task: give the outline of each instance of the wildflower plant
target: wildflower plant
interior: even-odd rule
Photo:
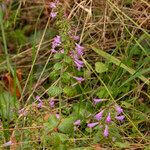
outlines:
[[[72,25],[69,21],[66,15],[64,15],[64,11],[60,4],[57,4],[51,3],[51,8],[54,9],[57,14],[55,17],[54,24],[58,32],[53,38],[51,42],[51,46],[50,51],[54,60],[53,65],[52,71],[50,74],[51,83],[55,83],[54,86],[50,87],[48,93],[50,97],[58,98],[59,99],[57,104],[54,105],[54,100],[50,98],[49,104],[52,109],[55,109],[56,105],[58,104],[59,109],[57,112],[57,116],[50,117],[50,120],[57,123],[52,128],[57,128],[60,132],[64,133],[70,136],[70,137],[77,136],[79,131],[82,130],[82,132],[88,136],[93,136],[96,132],[94,139],[99,135],[99,141],[102,139],[112,139],[112,137],[117,138],[121,136],[115,137],[116,132],[119,134],[119,130],[113,133],[111,130],[117,126],[117,123],[122,122],[126,118],[123,114],[123,109],[118,105],[114,105],[109,108],[110,103],[104,103],[102,99],[98,98],[91,99],[92,104],[85,102],[84,97],[82,93],[84,87],[85,79],[84,77],[85,65],[82,59],[85,54],[85,50],[84,43],[79,43],[80,35],[75,35],[72,31]],[[77,98],[77,103],[71,105],[73,112],[69,110],[68,111],[63,109],[63,106],[67,105],[67,100],[72,97],[79,94],[81,96]],[[52,126],[49,123],[48,126],[46,125],[46,129],[49,126]],[[60,117],[64,119],[60,121]],[[97,107],[99,105],[102,107]]]
[[[111,54],[112,49],[109,49],[110,54],[107,51],[93,48],[93,45],[98,45],[99,43],[102,48],[107,43],[112,35],[111,33],[109,36],[107,28],[112,16],[104,18],[104,23],[107,23],[100,32],[96,33],[98,28],[101,28],[102,24],[98,22],[95,26],[91,27],[93,25],[90,21],[95,21],[99,17],[90,19],[92,13],[96,13],[89,9],[91,1],[89,1],[87,5],[83,6],[86,1],[80,3],[76,2],[76,6],[70,16],[63,6],[60,0],[54,0],[45,4],[48,9],[48,21],[42,37],[46,38],[46,42],[41,40],[38,49],[37,56],[37,66],[43,68],[40,77],[37,75],[42,70],[37,70],[36,76],[31,77],[31,87],[33,82],[39,79],[30,93],[22,96],[21,102],[21,106],[14,106],[14,104],[9,93],[2,94],[1,96],[0,113],[0,127],[2,130],[1,122],[5,122],[5,120],[9,120],[10,126],[15,119],[16,123],[12,135],[17,137],[14,140],[14,136],[10,138],[11,133],[7,127],[3,129],[8,132],[6,138],[1,142],[2,137],[0,133],[0,143],[4,147],[13,146],[15,142],[22,145],[18,148],[29,149],[39,149],[71,149],[74,147],[83,147],[88,145],[94,147],[94,149],[99,149],[99,145],[103,147],[107,145],[110,147],[113,145],[122,149],[130,149],[127,144],[123,146],[125,139],[121,136],[128,135],[127,141],[137,141],[137,142],[141,147],[147,139],[144,139],[147,132],[143,127],[147,127],[148,117],[146,118],[143,112],[149,113],[140,102],[140,106],[143,110],[141,114],[133,109],[137,102],[137,98],[131,99],[127,94],[131,96],[136,95],[136,96],[140,95],[140,101],[141,99],[141,92],[144,99],[148,94],[145,92],[141,91],[137,94],[134,93],[136,88],[132,91],[129,92],[133,85],[128,86],[128,83],[137,78],[145,81],[141,88],[147,88],[148,82],[143,75],[144,73],[149,71],[149,69],[143,70],[140,74],[139,63],[137,72],[125,65],[131,62],[122,60],[119,54],[120,48],[116,47]],[[82,18],[76,18],[76,15],[72,15],[73,13],[78,14],[78,6],[86,12],[79,16]],[[104,39],[104,42],[98,42],[95,40],[104,29],[105,33],[100,39]],[[125,74],[125,80],[128,76],[127,72],[132,75],[125,82],[121,83],[121,79]],[[26,53],[26,51],[12,58],[10,62],[16,60],[17,57],[21,58],[22,55]],[[33,61],[31,75],[34,75],[36,68],[34,66],[36,62]],[[121,31],[126,28],[127,23],[124,23]],[[144,58],[146,52],[144,49],[144,56],[141,56],[140,61]],[[133,113],[126,114],[128,108]],[[25,86],[27,87],[24,91],[28,91],[28,82]],[[28,143],[34,141],[30,148]],[[118,18],[114,17],[117,21],[116,26],[118,25]],[[51,33],[51,27],[53,30],[49,37],[49,30]],[[128,54],[127,50],[125,50],[126,58]],[[125,36],[119,33],[115,38],[116,40],[118,35]],[[146,133],[143,137],[143,130],[145,130]],[[134,122],[129,120],[134,117]],[[138,89],[140,85],[138,81],[137,81]],[[142,128],[141,132],[139,131],[138,127]],[[130,46],[130,42],[129,40],[127,45]],[[118,67],[116,72],[115,64]],[[134,29],[139,30],[139,26]],[[136,39],[133,35],[132,40]],[[41,54],[47,51],[47,53],[42,55]],[[95,31],[91,33],[94,27]],[[140,41],[137,41],[139,47]],[[87,17],[83,16],[88,13]],[[112,56],[117,53],[116,57]],[[120,12],[118,16],[122,16]],[[132,51],[130,55],[134,55]],[[127,90],[125,94],[123,90]],[[127,96],[130,100],[126,100]],[[8,109],[10,105],[12,109]],[[114,45],[111,42],[113,49]],[[122,55],[125,52],[121,51]],[[137,59],[134,56],[134,61]],[[109,13],[114,15],[116,13]],[[146,64],[140,66],[141,68]],[[105,3],[111,2],[110,0]],[[140,140],[142,144],[139,144]],[[107,14],[107,9],[105,13]],[[134,25],[132,24],[130,28]],[[96,52],[91,52],[93,50]],[[5,62],[0,65],[5,64]]]
[[[77,75],[79,74],[78,72],[83,68],[84,64],[81,58],[82,55],[83,57],[84,51],[84,47],[79,44],[75,42],[78,42],[71,37],[73,36],[72,34],[70,35],[71,30],[71,26],[68,19],[67,20],[67,16],[64,15],[64,13],[63,9],[58,7],[57,10],[57,16],[54,24],[58,30],[58,34],[53,38],[50,51],[52,52],[56,63],[54,65],[53,70],[50,74],[50,77],[55,80],[59,79],[59,82],[61,82],[61,87],[60,87],[62,92],[64,92],[67,96],[71,95],[76,94],[76,85],[80,84],[84,81],[83,74],[84,73],[80,72],[80,76]]]

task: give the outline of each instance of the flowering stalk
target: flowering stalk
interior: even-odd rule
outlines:
[[[42,108],[43,103],[39,96],[36,96],[36,99],[40,102],[38,104],[38,108]]]
[[[118,115],[122,113],[123,111],[123,110],[120,106],[116,105],[115,104],[115,108],[116,110]]]
[[[55,107],[55,104],[54,99],[50,99],[49,102],[50,107],[53,108]]]

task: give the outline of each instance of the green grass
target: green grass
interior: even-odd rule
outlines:
[[[40,1],[34,2],[24,1],[2,2],[0,5],[0,52],[1,56],[0,61],[0,70],[1,74],[0,89],[0,148],[13,149],[46,149],[79,150],[114,149],[141,149],[148,150],[150,143],[149,129],[150,123],[150,114],[149,110],[150,104],[150,82],[149,78],[150,72],[150,27],[147,22],[149,14],[149,3],[145,0],[137,1],[133,0],[123,1],[111,1],[113,0],[101,1],[95,0],[93,1],[66,2],[57,4],[59,5],[52,11],[57,11],[57,16],[53,19],[50,17],[51,9],[46,1]],[[73,57],[76,52],[76,47],[75,42],[84,47],[84,54],[78,54],[78,59],[84,63],[83,69],[77,70]],[[61,43],[56,46],[56,54],[51,51],[54,39],[58,34],[61,38]],[[123,110],[119,116],[125,116],[124,121],[118,121],[115,117],[117,116],[116,105],[120,106]],[[96,120],[95,115],[104,109],[102,117],[100,121]],[[22,74],[21,81],[18,78],[17,69],[21,69]],[[103,136],[106,125],[108,125],[108,137]],[[97,126],[90,128],[87,125],[94,122],[98,122]],[[94,98],[101,99],[101,102],[95,105]],[[79,40],[73,40],[73,35],[81,36]],[[107,123],[108,112],[111,116],[111,121]],[[17,98],[16,89],[17,87],[21,95]],[[77,81],[76,77],[83,77],[83,81]],[[74,125],[76,120],[80,120],[80,125]],[[51,106],[50,102],[54,102],[55,106]],[[7,81],[8,78],[14,82]],[[15,91],[10,90],[10,86]],[[40,100],[35,97],[39,96]],[[9,144],[10,140],[13,144]],[[141,18],[144,19],[141,23]]]

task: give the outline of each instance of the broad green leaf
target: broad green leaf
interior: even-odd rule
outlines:
[[[47,130],[47,132],[52,131],[56,126],[57,128],[58,123],[59,125],[59,120],[57,119],[55,115],[51,115],[48,120],[48,122],[44,123],[44,125]]]
[[[67,118],[66,118],[62,121],[58,127],[59,131],[63,133],[70,134],[72,134],[74,131],[74,127],[73,123],[77,120],[77,116],[73,115],[75,116],[71,116]]]
[[[52,80],[56,80],[57,79],[59,75],[58,71],[54,70],[50,73],[50,79]]]
[[[103,98],[108,98],[109,97],[109,93],[108,92],[104,86],[101,86],[100,89],[96,94],[98,97]],[[111,88],[108,88],[111,94],[113,94],[113,90],[112,92]]]
[[[120,102],[123,103],[121,104],[125,106],[125,108],[131,108],[133,106],[129,103],[124,101]]]
[[[71,57],[70,57],[66,55],[64,58],[64,62],[68,63],[69,65],[72,61]]]
[[[67,141],[69,137],[68,138],[67,134],[60,133],[56,132],[54,132],[54,134],[53,132],[51,136],[53,137],[51,138],[55,140],[55,144],[58,143],[63,143]]]
[[[56,86],[53,86],[49,88],[48,92],[49,96],[53,96],[51,97],[56,96],[57,96],[62,93],[62,89],[60,87]]]
[[[77,92],[75,87],[67,86],[65,86],[63,90],[63,93],[67,95],[68,97],[72,97],[72,96],[76,95]]]
[[[62,63],[58,62],[54,65],[54,69],[56,70],[60,70],[62,67]]]
[[[67,146],[65,144],[61,144],[59,145],[53,149],[57,150],[67,150]]]
[[[92,72],[90,70],[86,69],[85,71],[84,69],[84,78],[87,79],[91,78],[91,76]]]
[[[56,53],[55,55],[54,53],[54,58],[57,59],[62,59],[64,56],[64,54],[60,53]]]
[[[144,150],[150,150],[150,145],[149,145],[147,146],[146,146]]]
[[[107,53],[99,48],[93,47],[95,46],[90,47],[97,53],[109,61],[113,63],[118,66],[119,66],[127,71],[132,75],[136,74],[137,72],[133,69],[127,66],[120,61],[120,60],[113,56]],[[137,77],[142,80],[142,81],[148,85],[150,84],[150,81],[142,75],[138,75]]]
[[[70,83],[70,76],[68,72],[64,72],[61,77],[62,81],[62,82],[66,83]]]
[[[108,69],[106,65],[104,63],[100,62],[96,62],[95,65],[95,69],[97,73],[102,73],[107,71]]]
[[[92,107],[91,103],[87,102],[79,102],[81,103],[77,103],[73,105],[73,112],[77,117],[77,113],[80,117],[81,116],[84,118],[88,116],[94,112],[94,108]]]
[[[130,148],[130,143],[126,142],[122,143],[123,142],[115,142],[115,146],[119,148]]]
[[[66,144],[69,137],[68,136],[68,135],[61,133],[56,132],[52,132],[51,135],[46,135],[48,136],[44,135],[43,138],[44,141],[46,138],[45,145],[47,144],[52,146],[54,148],[52,149],[58,150],[56,149],[60,150],[60,149],[64,150],[62,149],[66,150],[65,147],[66,149]]]
[[[90,147],[80,147],[78,148],[72,148],[68,150],[94,150],[94,148]]]
[[[13,99],[15,98],[7,92],[4,92],[0,94],[0,115],[1,117],[9,120],[13,120],[16,115],[16,112],[17,114],[19,108],[19,104],[17,100]]]

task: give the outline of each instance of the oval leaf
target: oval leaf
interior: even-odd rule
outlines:
[[[95,65],[95,69],[97,73],[102,73],[107,71],[108,69],[106,65],[104,63],[100,62],[96,62]]]

